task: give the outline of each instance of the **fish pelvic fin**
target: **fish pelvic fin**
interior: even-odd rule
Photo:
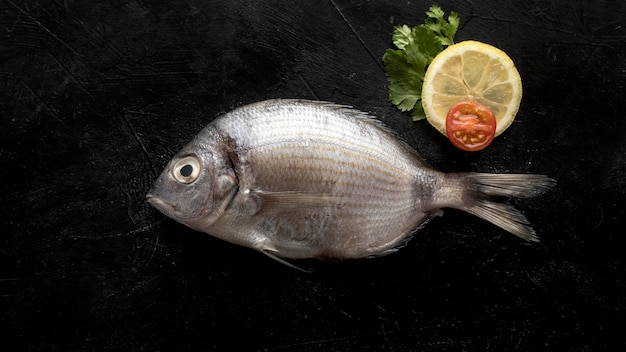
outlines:
[[[273,251],[269,250],[261,250],[261,254],[262,253],[278,262],[291,268],[299,271],[305,273],[310,273],[313,271],[305,269],[304,269],[276,255]]]
[[[256,245],[252,247],[257,250],[272,259],[293,269],[306,273],[311,273],[312,271],[304,269],[284,259],[279,256],[279,252],[274,245],[268,242],[261,242]]]
[[[556,181],[544,175],[528,174],[497,174],[475,173],[466,173],[462,174],[452,174],[446,175],[446,182],[452,185],[452,189],[461,190],[447,206],[459,209],[479,217],[527,241],[538,242],[539,239],[524,214],[511,205],[499,202],[497,198],[527,198],[537,196],[544,193],[556,185]]]

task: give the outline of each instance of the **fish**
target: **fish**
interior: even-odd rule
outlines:
[[[171,159],[146,196],[149,203],[165,215],[193,229],[235,244],[251,248],[288,265],[291,259],[316,258],[324,260],[339,260],[383,256],[395,252],[432,218],[443,215],[443,208],[459,209],[483,219],[527,241],[539,241],[526,216],[501,198],[533,197],[544,193],[555,185],[556,181],[548,176],[535,174],[445,173],[433,169],[405,142],[373,116],[349,106],[330,102],[295,99],[272,99],[245,105],[217,117]]]

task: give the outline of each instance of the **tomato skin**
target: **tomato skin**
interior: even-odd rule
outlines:
[[[495,136],[496,126],[496,120],[494,115],[489,108],[475,101],[461,101],[450,108],[447,115],[446,122],[446,131],[448,138],[454,146],[465,151],[478,151],[483,149],[489,145],[493,140]]]

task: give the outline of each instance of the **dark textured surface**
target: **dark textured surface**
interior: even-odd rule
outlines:
[[[447,11],[453,6],[463,20],[456,40],[475,39],[500,47],[513,58],[522,76],[525,94],[515,123],[485,151],[471,155],[458,151],[425,122],[413,122],[387,102],[387,88],[380,58],[390,44],[393,24],[420,24],[430,3],[399,1],[72,1],[34,1],[0,0],[0,204],[2,211],[0,245],[0,350],[76,351],[81,350],[331,350],[457,351],[550,350],[598,351],[626,349],[622,325],[625,315],[626,119],[623,115],[626,72],[626,5],[619,1],[544,1],[440,2]],[[558,180],[558,187],[542,198],[516,202],[532,221],[543,242],[529,245],[480,220],[453,210],[432,222],[396,254],[384,258],[333,263],[299,262],[316,270],[311,275],[297,272],[258,254],[190,230],[162,216],[143,201],[146,192],[169,158],[216,115],[246,103],[276,97],[319,99],[349,104],[374,114],[402,135],[432,166],[447,171],[520,172],[545,173]]]

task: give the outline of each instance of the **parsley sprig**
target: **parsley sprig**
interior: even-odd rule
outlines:
[[[394,28],[392,40],[397,49],[387,49],[382,59],[384,64],[387,78],[389,82],[389,99],[402,111],[411,111],[412,118],[416,121],[426,117],[421,103],[421,94],[424,76],[427,67],[437,55],[446,47],[454,44],[454,37],[460,22],[459,15],[452,10],[446,21],[444,12],[438,5],[432,5],[426,13],[426,17],[424,24],[410,28],[406,25],[399,25]]]

